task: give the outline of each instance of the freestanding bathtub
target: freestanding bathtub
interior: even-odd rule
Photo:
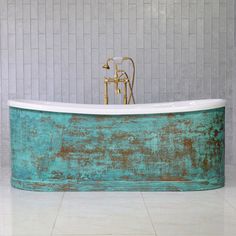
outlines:
[[[182,191],[215,189],[224,186],[224,133],[225,101],[220,99],[211,99],[209,100],[201,100],[152,104],[122,105],[89,105],[20,100],[9,101],[10,111],[11,150],[12,172],[12,186],[20,189],[41,191]]]

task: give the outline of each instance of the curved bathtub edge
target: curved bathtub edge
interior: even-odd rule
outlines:
[[[99,115],[133,115],[156,114],[179,113],[188,112],[201,111],[214,109],[221,108],[226,106],[226,99],[200,99],[198,100],[194,100],[180,101],[160,103],[134,104],[128,105],[115,105],[87,104],[64,103],[56,102],[37,101],[31,100],[8,100],[8,106],[14,108],[30,110],[38,111],[43,112],[41,111],[60,113],[82,114]]]
[[[141,191],[145,192],[152,191],[181,191],[196,191],[211,190],[220,188],[224,187],[225,183],[225,179],[216,180],[210,181],[203,180],[199,181],[141,181],[94,181],[68,182],[64,183],[60,182],[44,182],[28,181],[16,179],[12,177],[11,180],[12,187],[19,189],[30,191],[40,191],[51,192],[58,191],[56,192],[65,191],[80,191],[84,192],[89,191]]]

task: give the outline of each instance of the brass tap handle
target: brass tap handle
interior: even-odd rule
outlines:
[[[115,88],[115,92],[117,95],[121,93],[121,91],[119,87],[119,79],[118,78],[114,78]]]
[[[124,101],[123,99],[124,104],[127,104],[127,84],[128,80],[126,78],[124,81]]]

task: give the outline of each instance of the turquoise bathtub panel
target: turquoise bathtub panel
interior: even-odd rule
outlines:
[[[92,115],[72,114],[27,110],[16,108],[10,108],[12,164],[12,186],[28,190],[49,191],[97,191],[101,190],[114,191],[179,191],[212,189],[222,187],[224,183],[224,108],[193,112],[166,114],[134,115]]]

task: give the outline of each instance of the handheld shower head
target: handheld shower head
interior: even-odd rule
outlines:
[[[107,61],[106,64],[104,64],[102,68],[106,69],[107,70],[111,69],[110,68],[109,64],[108,63]]]

